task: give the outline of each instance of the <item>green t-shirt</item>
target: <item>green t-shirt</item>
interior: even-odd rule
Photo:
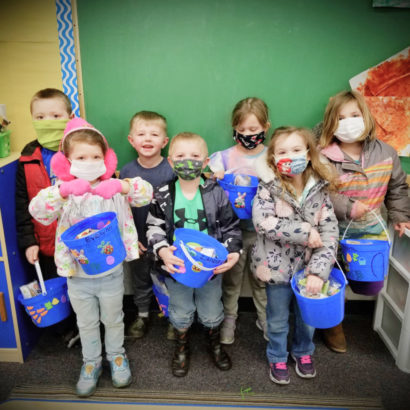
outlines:
[[[194,198],[190,200],[185,197],[182,191],[178,180],[176,184],[174,212],[174,220],[176,228],[186,228],[198,230],[207,234],[207,224],[206,217],[203,206],[202,198],[199,188],[197,191]],[[203,184],[203,180],[201,177],[200,184]]]

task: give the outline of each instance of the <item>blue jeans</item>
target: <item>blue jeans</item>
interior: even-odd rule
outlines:
[[[175,328],[180,330],[189,328],[194,320],[195,311],[197,311],[199,320],[205,327],[214,328],[220,325],[224,317],[222,299],[222,275],[219,274],[200,288],[192,288],[184,285],[176,281],[170,277],[166,277],[165,280],[169,293],[169,319],[171,323]]]
[[[267,284],[266,288],[267,298],[267,328],[269,341],[267,347],[267,356],[269,363],[287,362],[288,357],[287,342],[289,330],[289,316],[291,304],[293,305],[295,320],[295,326],[291,346],[291,353],[296,357],[300,357],[304,355],[312,355],[314,351],[315,347],[312,341],[315,329],[303,322],[297,302],[292,290],[290,284]]]
[[[105,347],[108,361],[114,356],[125,352],[124,345],[123,298],[124,293],[123,272],[122,264],[116,270],[107,276],[100,278],[90,278],[72,277],[67,280],[68,290],[69,297],[73,308],[77,316],[77,323],[81,339],[83,359],[85,362],[89,361],[100,362],[102,358],[102,348],[100,330],[100,319],[105,327]]]

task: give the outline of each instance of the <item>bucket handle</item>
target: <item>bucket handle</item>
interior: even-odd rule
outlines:
[[[43,296],[47,295],[46,287],[45,286],[43,276],[41,270],[40,265],[38,260],[36,260],[34,264],[35,266],[36,272],[39,280],[40,286],[42,293]]]
[[[201,265],[196,261],[195,261],[189,253],[185,246],[185,244],[180,239],[179,243],[182,250],[186,257],[191,263],[193,265],[197,267],[198,269],[208,271],[213,271],[215,268],[216,267],[208,268]]]
[[[376,217],[378,221],[381,225],[385,232],[388,239],[389,245],[391,245],[391,240],[388,232],[383,222],[383,221],[376,212],[373,209],[369,211],[372,212]],[[346,234],[348,229],[350,226],[353,220],[354,219],[351,219],[348,224],[346,228],[342,237],[342,240],[344,240]]]

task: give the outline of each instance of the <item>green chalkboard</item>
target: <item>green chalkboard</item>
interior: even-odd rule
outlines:
[[[86,116],[88,120],[103,131],[119,157],[119,167],[135,157],[135,153],[127,141],[129,119],[134,113],[143,109],[157,111],[167,117],[170,137],[181,131],[193,131],[206,138],[211,153],[232,145],[230,122],[230,114],[236,102],[248,96],[257,96],[265,100],[270,109],[270,116],[273,127],[286,124],[312,126],[320,120],[329,97],[339,91],[348,88],[350,78],[408,46],[410,37],[410,9],[373,8],[371,0],[152,0],[102,0],[96,1],[77,0],[80,45]]]

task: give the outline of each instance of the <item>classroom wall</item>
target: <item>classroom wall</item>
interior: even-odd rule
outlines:
[[[0,103],[6,104],[8,119],[12,122],[9,127],[11,131],[11,151],[21,151],[24,145],[35,138],[30,116],[29,103],[34,93],[43,88],[50,87],[62,89],[55,0],[10,0],[1,2],[0,43]]]
[[[349,87],[349,79],[380,62],[408,46],[410,37],[410,9],[374,8],[371,0],[344,0],[340,1],[318,0],[129,0],[125,1],[99,0],[97,8],[89,0],[77,0],[78,18],[85,105],[88,120],[103,131],[117,153],[120,167],[137,155],[126,140],[129,120],[135,112],[143,109],[158,111],[168,118],[170,137],[181,131],[194,131],[205,137],[211,152],[233,145],[230,115],[236,101],[249,96],[258,96],[267,102],[273,127],[284,125],[313,126],[322,119],[324,109],[330,96]]]

